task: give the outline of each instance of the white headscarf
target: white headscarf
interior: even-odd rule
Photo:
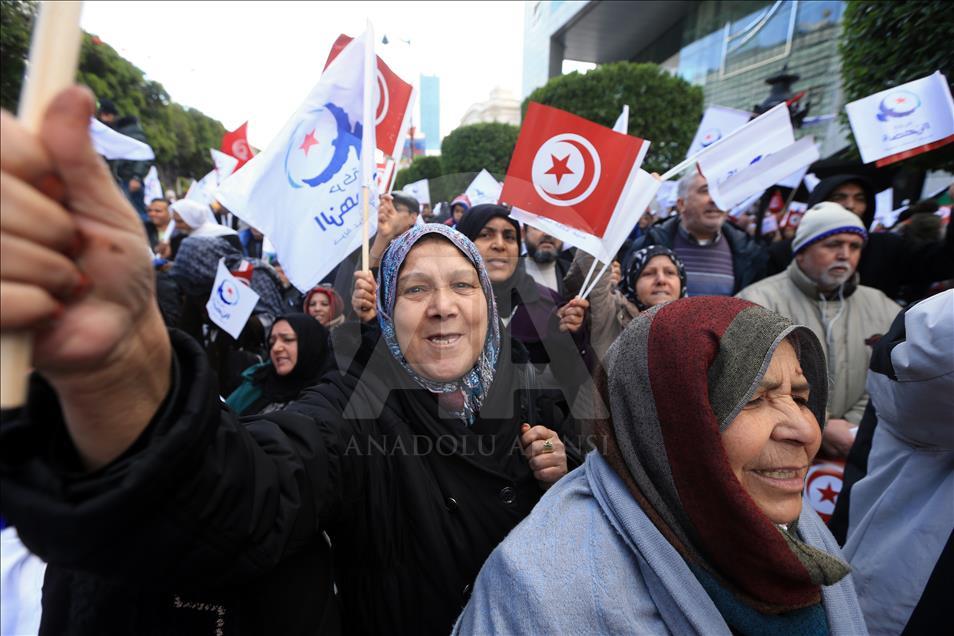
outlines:
[[[179,214],[185,223],[192,228],[190,237],[212,237],[235,234],[235,230],[217,223],[209,206],[190,199],[182,199],[173,203],[170,207],[171,211]]]

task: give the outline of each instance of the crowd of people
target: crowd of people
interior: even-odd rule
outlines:
[[[290,284],[257,228],[223,223],[229,211],[187,199],[154,198],[138,213],[85,136],[93,99],[75,87],[56,97],[36,138],[3,113],[2,334],[32,336],[34,373],[25,407],[5,413],[0,435],[3,517],[30,551],[15,553],[23,566],[4,576],[5,615],[44,634],[342,633],[487,634],[599,633],[798,634],[926,633],[942,624],[952,573],[954,446],[949,423],[954,404],[954,236],[948,224],[912,237],[872,230],[874,195],[861,175],[837,175],[819,183],[791,239],[766,240],[733,223],[695,170],[678,181],[674,214],[646,212],[612,265],[579,297],[594,257],[514,218],[506,206],[454,198],[442,220],[402,191],[381,196],[367,271],[356,253],[304,294]],[[235,338],[211,321],[205,309],[220,262],[260,297],[242,332]],[[846,461],[845,485],[829,529],[804,499],[805,475],[817,457]]]

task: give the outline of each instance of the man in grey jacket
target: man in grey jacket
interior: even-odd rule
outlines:
[[[786,270],[743,289],[737,296],[761,305],[812,329],[821,341],[827,356],[831,387],[828,407],[830,416],[823,443],[823,451],[831,457],[845,457],[854,440],[854,434],[868,401],[865,382],[872,346],[889,328],[900,307],[877,289],[859,285],[856,271],[862,248],[867,238],[865,228],[857,216],[834,202],[823,202],[811,208],[802,219],[792,245],[795,257]]]

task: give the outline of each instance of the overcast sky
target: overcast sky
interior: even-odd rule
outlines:
[[[262,149],[267,145],[318,80],[331,45],[340,33],[359,36],[369,18],[375,30],[377,51],[396,72],[417,85],[419,73],[439,75],[441,86],[441,137],[456,127],[470,104],[486,100],[494,86],[505,87],[519,98],[521,77],[524,2],[118,2],[87,1],[83,9],[82,26],[87,32],[97,35],[145,73],[148,79],[161,82],[174,101],[198,109],[233,129],[248,119],[249,142]],[[388,35],[389,45],[381,46],[381,36]]]

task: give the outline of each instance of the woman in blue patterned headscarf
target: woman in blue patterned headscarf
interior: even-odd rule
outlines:
[[[500,350],[500,326],[491,283],[479,252],[474,244],[462,234],[446,226],[432,224],[414,227],[397,238],[385,253],[379,272],[380,284],[378,288],[377,307],[378,322],[385,342],[390,352],[412,379],[422,387],[443,398],[442,403],[451,406],[450,410],[469,424],[473,422],[474,414],[479,410],[492,381]],[[401,347],[393,317],[398,297],[399,275],[412,249],[423,240],[429,240],[439,236],[448,242],[462,254],[474,268],[486,306],[486,334],[483,340],[482,349],[471,367],[463,376],[453,379],[437,379],[425,376],[408,361]],[[466,343],[462,337],[460,341],[463,349]]]

